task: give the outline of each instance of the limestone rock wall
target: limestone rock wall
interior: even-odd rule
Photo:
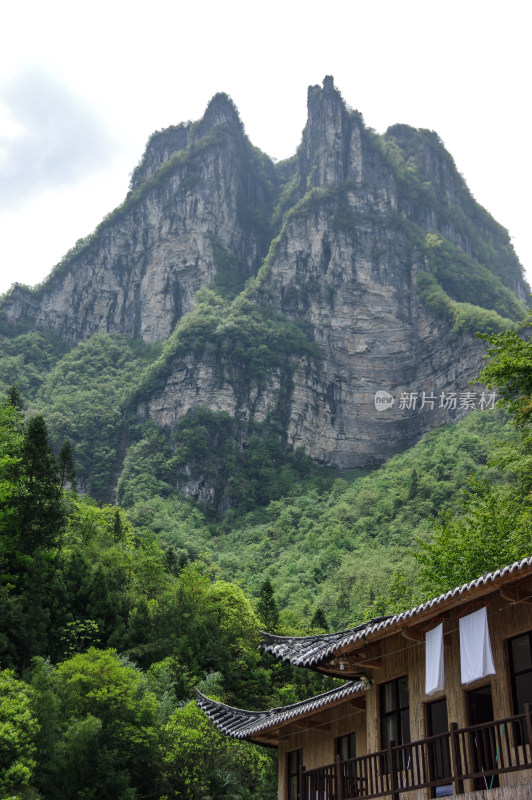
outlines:
[[[259,276],[246,297],[258,306],[270,306],[292,320],[305,320],[322,357],[316,360],[292,353],[284,369],[274,370],[260,385],[250,382],[245,393],[236,391],[230,364],[214,357],[209,350],[176,356],[165,371],[163,386],[141,401],[138,411],[170,429],[186,413],[202,403],[237,419],[240,443],[245,441],[251,420],[263,421],[283,408],[284,439],[290,447],[304,446],[313,459],[347,468],[375,463],[416,441],[426,430],[464,415],[471,406],[462,401],[482,363],[483,345],[472,336],[451,334],[450,327],[427,311],[416,293],[416,276],[428,269],[421,242],[426,233],[436,233],[496,274],[521,299],[529,294],[507,233],[476,203],[436,134],[399,125],[380,138],[365,127],[361,115],[347,107],[329,76],[322,85],[308,88],[308,119],[299,149],[290,163],[275,167],[267,157],[258,156],[247,140],[234,105],[225,94],[213,98],[202,120],[154,134],[133,176],[129,200],[100,228],[97,235],[35,291],[16,286],[0,306],[10,320],[31,319],[37,327],[54,330],[72,344],[99,330],[123,333],[150,342],[167,339],[184,313],[194,311],[196,291],[209,285],[219,268],[220,253],[240,279]],[[375,407],[375,392],[386,391],[395,401],[385,411]]]
[[[128,200],[64,268],[56,269],[42,286],[34,291],[17,285],[4,299],[2,309],[10,320],[31,319],[38,328],[54,330],[67,341],[74,344],[98,331],[119,332],[151,342],[167,338],[182,315],[194,309],[196,292],[210,283],[217,269],[215,243],[226,250],[244,279],[256,273],[265,248],[261,235],[248,221],[250,210],[258,213],[270,202],[245,157],[247,145],[241,123],[231,102],[219,95],[211,104],[199,126],[194,144],[157,183]],[[139,173],[152,178],[160,167],[159,161],[167,155],[169,137],[165,138],[162,148],[149,147]]]

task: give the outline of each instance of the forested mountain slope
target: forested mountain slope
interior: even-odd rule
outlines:
[[[324,614],[331,629],[342,629],[362,621],[367,610],[389,585],[394,571],[401,568],[413,577],[417,571],[408,551],[417,549],[417,542],[429,539],[439,514],[457,506],[468,476],[488,477],[497,484],[502,473],[486,464],[503,442],[512,442],[516,434],[501,411],[479,411],[453,426],[445,426],[426,435],[420,442],[403,454],[399,454],[365,477],[349,474],[348,479],[308,475],[304,481],[284,487],[283,493],[264,507],[245,514],[231,512],[222,524],[214,524],[176,496],[152,496],[139,499],[130,507],[129,514],[134,524],[157,532],[159,539],[182,556],[193,558],[207,551],[226,579],[240,582],[257,596],[265,576],[271,581],[284,625],[297,627],[302,619],[311,620],[319,609]],[[135,489],[137,477],[132,476],[127,497],[142,496],[142,483]]]
[[[190,699],[196,684],[206,693],[238,706],[263,708],[292,702],[326,689],[332,680],[258,656],[259,626],[285,633],[303,634],[354,623],[365,616],[405,607],[488,570],[528,555],[532,544],[531,477],[532,352],[529,341],[513,333],[490,340],[496,359],[486,370],[485,379],[497,383],[511,417],[492,409],[471,413],[465,420],[427,434],[421,442],[365,477],[345,474],[351,480],[335,479],[300,456],[277,471],[251,461],[249,477],[285,495],[265,506],[230,511],[222,522],[204,514],[172,486],[163,433],[153,426],[129,453],[120,488],[130,509],[97,505],[88,495],[77,495],[71,449],[66,440],[56,460],[50,450],[45,419],[33,409],[22,412],[19,392],[11,387],[0,404],[0,788],[6,796],[27,800],[55,798],[59,789],[66,800],[98,795],[126,800],[173,797],[185,800],[274,800],[276,763],[262,750],[242,742],[230,742],[212,728]],[[147,354],[124,339],[100,334],[90,344],[108,376],[126,360],[134,371]],[[67,376],[69,362],[51,344],[45,356],[62,364],[60,374]],[[195,451],[203,442],[198,428],[181,436]],[[302,480],[285,484],[288,470],[300,471]],[[225,581],[227,575],[244,586]]]

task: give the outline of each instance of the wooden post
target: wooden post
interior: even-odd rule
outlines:
[[[455,721],[450,724],[450,736],[451,758],[453,777],[453,782],[455,794],[462,794],[464,790],[464,783],[461,776],[461,762],[459,746],[459,740],[457,734],[458,725]]]
[[[343,800],[342,783],[342,778],[341,757],[337,753],[335,763],[335,800]]]
[[[395,764],[393,750],[395,743],[392,739],[388,743],[388,754],[387,752],[390,781],[389,788],[391,800],[399,800],[399,795],[397,777]]]
[[[532,757],[532,720],[531,718],[532,704],[527,703],[524,708],[525,712],[525,720],[529,751]],[[524,754],[526,759],[526,746],[524,742]]]
[[[305,766],[300,764],[298,778],[298,783],[297,796],[298,800],[305,800],[304,785],[304,778]]]

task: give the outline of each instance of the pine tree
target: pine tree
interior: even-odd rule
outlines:
[[[312,618],[311,623],[311,627],[323,630],[326,632],[328,631],[328,624],[324,612],[322,608],[318,607],[315,612]]]
[[[90,584],[90,599],[86,609],[86,618],[95,621],[104,643],[108,638],[116,627],[119,620],[119,602],[115,592],[110,591],[108,576],[107,571],[99,564],[93,572]]]
[[[270,631],[274,631],[277,627],[279,623],[279,614],[272,585],[268,577],[262,584],[260,589],[259,600],[257,606],[257,613],[266,630]]]
[[[165,567],[170,574],[177,576],[182,568],[180,561],[178,561],[174,548],[169,547],[164,554],[164,561]]]
[[[119,510],[120,509],[116,508],[114,513],[113,522],[113,540],[115,543],[119,543],[123,541],[124,537],[124,532]]]
[[[18,512],[18,504],[22,474],[23,418],[22,414],[7,401],[0,403],[0,558],[2,553],[12,553],[16,548]]]
[[[413,468],[410,481],[407,498],[408,500],[412,500],[416,498],[419,491],[419,483],[418,476],[417,472],[415,468]]]
[[[12,385],[7,391],[7,401],[9,405],[10,405],[18,411],[23,411],[23,402],[18,388],[16,385]]]
[[[61,489],[70,486],[71,490],[76,492],[76,473],[74,465],[73,454],[71,444],[69,439],[65,439],[58,455],[58,465],[60,477],[60,481]]]
[[[25,431],[22,449],[22,462],[23,474],[18,501],[18,544],[22,552],[31,555],[36,549],[52,547],[56,545],[64,527],[66,519],[57,465],[50,448],[46,424],[42,416],[38,415],[30,419]]]
[[[88,616],[87,608],[91,598],[92,569],[85,553],[80,550],[73,550],[63,569],[63,573],[66,590],[66,598],[65,605],[69,608],[72,618],[82,619]]]

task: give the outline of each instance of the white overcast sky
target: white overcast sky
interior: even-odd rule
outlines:
[[[194,2],[95,0],[85,4],[59,0],[2,3],[2,31],[0,53],[0,294],[16,281],[32,285],[42,280],[77,239],[88,234],[126,195],[130,173],[141,156],[147,139],[154,130],[201,116],[212,94],[225,90],[235,101],[251,141],[277,160],[294,154],[306,121],[306,88],[331,74],[348,104],[363,113],[366,124],[381,132],[396,121],[437,131],[477,200],[509,230],[515,249],[532,283],[532,235],[530,222],[531,148],[529,4],[521,0],[321,0],[272,0],[268,3],[203,0]]]

